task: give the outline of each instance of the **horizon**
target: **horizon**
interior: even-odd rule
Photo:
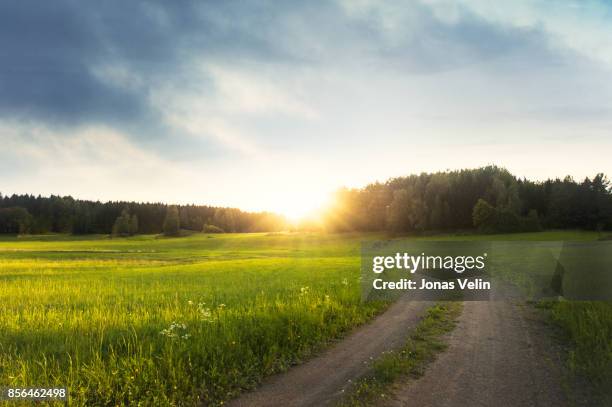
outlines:
[[[519,178],[538,180],[559,177],[558,167],[578,181],[601,172],[612,175],[610,128],[612,121],[612,47],[606,39],[612,37],[612,5],[600,1],[549,4],[521,2],[493,6],[479,0],[416,2],[405,8],[391,2],[338,2],[246,5],[188,3],[179,5],[154,2],[124,6],[59,3],[34,7],[10,3],[0,4],[0,33],[3,49],[0,83],[0,190],[14,193],[71,195],[81,199],[192,203],[279,213],[295,218],[324,205],[338,187],[354,188],[406,174],[499,165]]]
[[[112,202],[118,202],[142,204],[160,204],[170,206],[195,206],[238,209],[243,212],[252,213],[269,213],[281,216],[290,224],[297,224],[302,221],[315,220],[319,219],[323,212],[333,206],[333,193],[345,189],[365,189],[368,185],[379,184],[384,184],[389,181],[396,178],[405,178],[422,174],[423,172],[402,175],[388,178],[385,180],[377,180],[360,186],[352,187],[340,186],[333,191],[325,202],[318,207],[302,213],[297,214],[288,214],[267,209],[255,210],[235,206],[217,205],[204,202],[188,202],[166,201],[162,200],[154,201],[141,201],[127,198],[109,199],[100,199],[90,198],[69,194],[65,195],[55,194],[41,194],[29,192],[18,193],[12,192],[7,193],[0,190],[0,197],[8,197],[12,195],[29,195],[37,197],[47,198],[51,196],[58,196],[62,198],[70,197],[76,200],[105,203]],[[518,180],[525,180],[537,183],[543,183],[548,181],[561,180],[570,177],[574,182],[579,183],[586,179],[593,180],[594,176],[602,172],[597,172],[591,176],[587,176],[583,178],[576,178],[569,174],[541,179],[530,179],[526,177],[520,177],[505,168],[491,164],[493,166],[507,171]],[[467,170],[467,171],[476,170],[478,168],[459,168],[457,169],[448,169],[441,171],[432,172],[426,174],[457,172]],[[606,178],[607,174],[603,173]]]

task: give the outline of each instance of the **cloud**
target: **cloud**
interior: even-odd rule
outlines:
[[[170,200],[175,192],[185,193],[184,186],[177,185],[176,179],[188,180],[191,175],[185,168],[157,154],[143,149],[131,142],[125,134],[104,126],[92,126],[80,127],[67,134],[65,129],[60,133],[49,129],[45,126],[33,126],[7,121],[0,123],[0,131],[3,147],[0,151],[0,184],[4,193],[10,192],[73,195],[78,191],[77,197],[85,199],[110,199],[119,200],[131,196],[136,196],[142,200]],[[159,191],[165,191],[168,197],[161,197]]]
[[[452,71],[500,59],[529,60],[534,71],[553,64],[566,63],[565,49],[612,61],[612,51],[605,42],[610,30],[596,12],[603,8],[602,4],[550,7],[548,11],[533,3],[514,2],[500,9],[479,1],[450,2],[442,1],[370,1],[251,3],[180,1],[125,2],[109,1],[90,5],[64,0],[52,4],[23,1],[8,1],[0,4],[0,117],[36,121],[53,125],[78,125],[95,123],[122,128],[134,139],[173,139],[181,136],[164,125],[163,116],[176,109],[167,100],[178,100],[198,89],[198,101],[250,116],[284,114],[313,119],[319,116],[316,109],[305,101],[309,96],[295,94],[301,78],[314,72],[323,79],[340,71],[350,78],[370,69],[398,78]]]
[[[184,81],[192,61],[203,54],[218,55],[235,49],[250,50],[266,55],[264,47],[246,33],[229,25],[222,6],[209,5],[198,2],[129,2],[111,1],[87,5],[77,2],[61,0],[52,4],[46,2],[8,1],[0,4],[0,59],[0,116],[33,119],[54,123],[108,122],[113,124],[153,119],[158,112],[152,110],[149,95],[158,85],[168,81]]]
[[[461,0],[460,5],[491,24],[502,24],[506,26],[531,29],[536,28],[546,33],[552,46],[561,52],[568,49],[592,59],[606,64],[608,68],[612,68],[612,43],[608,40],[612,34],[612,26],[610,22],[612,15],[612,9],[609,2],[602,0],[553,2],[521,0],[505,3],[501,5],[481,0]],[[435,3],[442,7],[449,4],[446,0],[436,0]]]
[[[106,55],[101,38],[89,24],[94,22],[80,9],[62,1],[55,4],[46,3],[8,2],[0,4],[0,47],[2,51],[0,85],[0,115],[11,117],[36,118],[44,121],[81,122],[94,119],[121,120],[139,113],[142,107],[137,95],[104,83],[92,73],[91,67]]]
[[[315,109],[300,101],[299,96],[290,94],[296,89],[295,84],[281,88],[274,83],[278,81],[278,73],[273,77],[261,73],[265,68],[260,65],[254,66],[249,70],[241,70],[220,66],[213,65],[206,68],[215,84],[221,104],[228,110],[236,113],[255,114],[283,114],[310,119],[316,118],[317,114]]]
[[[528,146],[536,142],[564,142],[580,136],[592,143],[600,141],[612,119],[612,83],[608,80],[612,63],[610,7],[602,2],[559,3],[520,1],[497,4],[478,0],[384,1],[364,0],[261,2],[142,1],[124,2],[113,0],[88,4],[74,1],[37,2],[21,0],[0,2],[0,168],[6,185],[36,185],[41,174],[56,174],[58,188],[69,184],[74,194],[87,190],[80,180],[83,173],[104,181],[98,192],[116,185],[171,185],[178,192],[194,198],[186,184],[202,182],[227,192],[227,184],[248,191],[276,173],[282,162],[286,178],[306,186],[309,174],[336,183],[358,173],[361,180],[374,171],[368,157],[377,152],[377,175],[402,167],[410,172],[410,162],[394,163],[391,157],[429,143],[445,151],[458,144],[488,146],[511,141]],[[211,188],[202,190],[202,199],[223,200]],[[498,153],[491,160],[504,160],[502,149],[481,149]],[[149,184],[147,172],[162,182]],[[246,185],[237,169],[250,175]],[[148,199],[156,195],[145,191],[138,197]],[[331,167],[339,175],[325,177]],[[116,187],[129,194],[130,188]]]

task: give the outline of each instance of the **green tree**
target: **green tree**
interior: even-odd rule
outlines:
[[[441,197],[435,197],[434,204],[430,212],[430,220],[429,224],[432,229],[442,229],[446,227],[446,221],[449,217],[450,209],[448,202],[444,201]]]
[[[185,206],[186,207],[180,207],[179,210],[179,218],[180,228],[185,229],[190,229],[191,227],[191,220],[189,214],[189,207]]]
[[[169,206],[166,212],[166,216],[163,225],[163,231],[164,235],[169,236],[178,236],[180,233],[180,225],[179,212],[177,206]]]
[[[496,211],[496,221],[491,230],[492,231],[504,233],[512,233],[521,231],[522,227],[522,222],[518,215],[506,207],[501,209]]]
[[[132,215],[130,218],[129,223],[129,234],[131,235],[135,235],[138,231],[138,219],[136,215]]]
[[[393,199],[391,203],[388,207],[387,216],[387,222],[390,229],[397,232],[400,231],[406,231],[410,229],[411,223],[409,210],[410,206],[410,197],[409,192],[405,189],[400,189],[393,192]]]
[[[497,210],[484,199],[480,198],[475,205],[472,213],[473,225],[480,230],[490,232],[495,230],[497,222]]]
[[[19,234],[28,233],[32,224],[32,217],[26,209],[19,207],[14,207],[10,208],[0,208],[0,233],[4,233]]]
[[[121,213],[121,214],[116,220],[113,226],[112,231],[113,236],[128,236],[131,234],[130,225],[130,216],[128,208],[124,208]]]
[[[540,220],[536,209],[530,209],[527,216],[521,220],[522,225],[521,227],[521,231],[528,232],[539,231],[542,229]]]
[[[72,222],[72,234],[83,234],[90,233],[91,228],[92,224],[91,214],[87,207],[77,207],[77,210]]]

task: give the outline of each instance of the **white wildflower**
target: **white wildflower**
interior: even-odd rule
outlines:
[[[205,307],[205,303],[199,303],[198,306],[198,311],[200,314],[201,318],[203,321],[212,322],[213,320],[212,313],[210,309],[211,308]]]
[[[183,323],[179,323],[175,321],[173,321],[168,328],[164,329],[159,334],[171,338],[181,338],[186,339],[190,337],[190,334],[187,333],[187,325]]]

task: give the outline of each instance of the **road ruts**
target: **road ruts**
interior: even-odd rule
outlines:
[[[448,349],[437,358],[427,369],[423,377],[400,387],[395,391],[390,402],[383,404],[388,406],[441,407],[498,407],[549,406],[562,407],[568,405],[561,383],[561,363],[546,329],[541,322],[529,316],[523,302],[506,293],[492,292],[492,301],[465,302],[463,312],[454,331],[450,335]]]
[[[230,402],[229,406],[242,406],[246,407],[263,406],[321,406],[333,404],[351,384],[350,380],[357,378],[367,371],[372,360],[377,358],[382,352],[400,347],[429,307],[435,303],[428,301],[411,301],[407,295],[395,302],[390,308],[367,325],[359,328],[343,340],[310,361],[292,368],[287,372],[271,377],[263,383],[261,387]]]

